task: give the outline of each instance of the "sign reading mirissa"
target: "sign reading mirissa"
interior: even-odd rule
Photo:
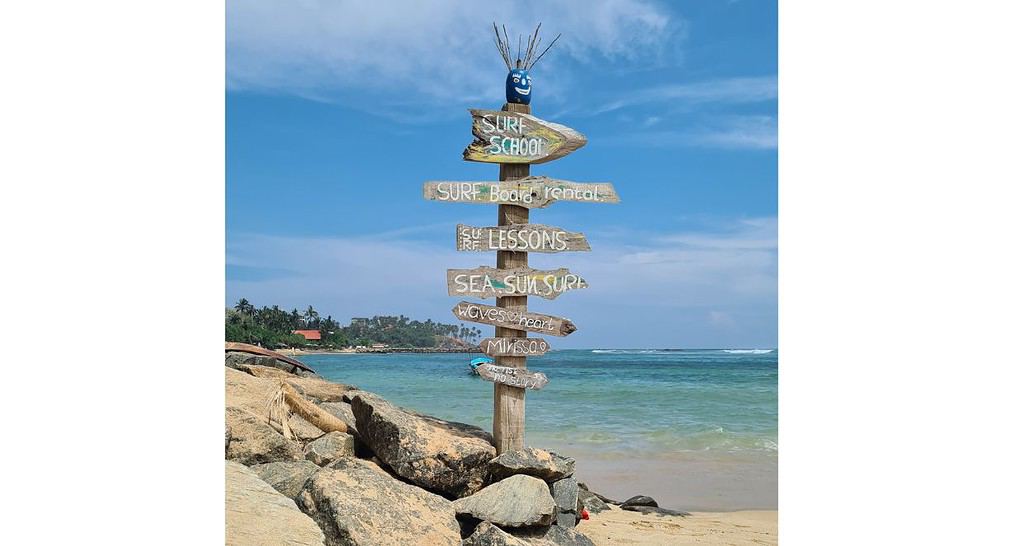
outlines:
[[[519,449],[524,445],[525,389],[542,389],[549,381],[545,374],[526,369],[527,357],[541,357],[551,348],[545,338],[527,337],[528,332],[563,337],[576,331],[576,325],[567,318],[529,312],[526,307],[529,295],[552,300],[567,291],[588,287],[583,277],[566,269],[539,270],[528,267],[529,252],[553,253],[591,250],[585,235],[558,227],[529,223],[529,209],[546,207],[555,202],[618,203],[620,199],[610,183],[579,183],[530,175],[530,165],[554,161],[586,145],[586,137],[571,128],[532,116],[531,105],[534,92],[531,70],[557,41],[560,35],[540,52],[539,24],[526,41],[524,56],[521,47],[513,59],[506,30],[503,37],[494,23],[495,43],[509,72],[506,81],[506,103],[501,110],[471,109],[473,140],[463,152],[463,160],[501,165],[498,181],[429,181],[424,184],[423,197],[432,201],[498,205],[498,225],[480,227],[457,224],[454,241],[458,251],[497,253],[497,267],[481,266],[475,269],[450,269],[447,273],[448,295],[496,300],[496,306],[462,301],[451,310],[457,318],[495,326],[495,337],[482,339],[481,350],[496,361],[475,368],[481,377],[494,383],[494,441],[498,454]]]

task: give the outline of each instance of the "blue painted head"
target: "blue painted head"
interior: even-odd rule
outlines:
[[[531,94],[531,78],[527,69],[515,68],[510,71],[506,80],[506,99],[508,103],[530,104]]]

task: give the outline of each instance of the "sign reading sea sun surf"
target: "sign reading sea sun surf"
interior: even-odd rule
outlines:
[[[475,109],[469,109],[473,119],[472,130],[474,141],[463,151],[463,159],[470,161],[496,163],[517,163],[534,164],[547,162],[562,157],[583,146],[587,141],[585,136],[566,126],[542,120],[529,114]]]
[[[493,382],[520,388],[538,390],[542,389],[548,382],[547,376],[540,372],[531,372],[524,368],[519,368],[489,364],[483,364],[477,368],[481,377]]]
[[[565,268],[547,271],[533,269],[526,267],[511,269],[499,269],[483,266],[473,269],[451,269],[447,270],[448,296],[473,296],[481,298],[512,296],[537,296],[552,300],[563,293],[570,290],[586,288],[588,285],[584,279]]]
[[[480,341],[480,346],[484,353],[491,357],[506,356],[542,356],[551,348],[546,340],[536,337],[531,338],[521,337],[514,338],[505,337],[485,338]]]
[[[423,197],[428,200],[450,202],[484,204],[504,204],[521,206],[527,208],[543,208],[556,201],[568,201],[590,203],[620,203],[619,197],[610,183],[579,183],[549,178],[544,176],[530,176],[519,179],[504,181],[429,181],[424,184]]]
[[[556,336],[566,336],[576,331],[577,327],[572,321],[566,318],[487,305],[462,301],[457,304],[452,310],[453,314],[459,319],[517,330],[526,331]]]
[[[548,253],[568,251],[589,251],[590,247],[584,235],[580,233],[566,231],[561,228],[537,224],[521,224],[491,227],[480,227],[458,224],[456,228],[456,250],[461,251],[519,251]]]

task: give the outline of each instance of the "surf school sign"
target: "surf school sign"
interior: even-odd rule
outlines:
[[[463,159],[470,161],[496,163],[516,163],[535,164],[547,162],[565,156],[586,144],[586,136],[566,126],[542,120],[528,114],[486,110],[471,109],[473,141],[463,152]]]

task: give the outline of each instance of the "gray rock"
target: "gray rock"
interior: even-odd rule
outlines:
[[[230,425],[225,422],[225,452],[230,443],[231,437],[231,429]]]
[[[638,505],[632,505],[626,506],[622,505],[622,510],[637,512],[645,514],[654,514],[660,516],[690,516],[691,514],[687,512],[683,512],[657,507]]]
[[[238,463],[225,460],[225,488],[226,544],[230,546],[275,545],[312,546],[325,544],[325,535],[313,520],[298,510],[295,502],[275,490],[251,470]]]
[[[658,505],[654,499],[648,496],[638,495],[629,498],[620,504],[623,509],[628,506],[642,506],[657,507]]]
[[[226,421],[231,431],[231,439],[227,446],[226,458],[247,465],[283,461],[294,461],[303,459],[301,447],[298,443],[288,440],[255,414],[241,408],[229,407],[225,409]]]
[[[580,512],[582,508],[585,508],[589,513],[594,514],[610,509],[608,505],[593,493],[583,489],[578,490],[578,503],[577,507]]]
[[[232,351],[228,351],[225,357],[225,365],[228,367],[241,370],[243,366],[256,366],[277,367],[277,360],[272,357],[257,355],[242,352]],[[289,365],[289,369],[294,366]]]
[[[325,402],[319,404],[319,407],[343,421],[348,427],[350,432],[357,436],[358,434],[355,417],[350,403],[342,402]]]
[[[355,545],[362,546],[423,544],[456,546],[462,544],[459,528],[451,502],[419,488],[394,479],[371,467],[371,463],[355,458],[341,458],[309,478],[298,498],[298,506],[316,521],[325,534],[329,545]]]
[[[548,544],[553,544],[559,546],[595,546],[593,542],[587,537],[581,533],[569,527],[563,526],[553,526],[546,531],[542,538]]]
[[[620,505],[623,502],[604,496],[598,492],[590,491],[589,487],[583,482],[579,482],[579,488],[589,491],[599,499],[604,502],[608,504]]]
[[[250,468],[262,479],[283,495],[293,499],[297,497],[309,477],[320,470],[319,466],[307,460],[288,462],[277,462],[255,465]]]
[[[520,539],[503,531],[499,528],[489,522],[484,521],[478,524],[475,530],[469,537],[462,541],[462,546],[529,546],[530,543]]]
[[[467,515],[480,520],[487,521],[506,528],[512,528],[542,525],[549,525],[555,520],[556,506],[546,483],[535,477],[524,475],[515,475],[493,484],[470,496],[458,499],[454,503],[455,512],[461,515]]]
[[[350,457],[354,456],[354,439],[352,435],[341,432],[335,431],[326,434],[311,442],[306,446],[304,452],[306,460],[310,461],[319,466],[324,466],[342,457]]]
[[[424,488],[456,497],[461,497],[479,491],[485,483],[487,463],[495,454],[491,435],[479,428],[465,424],[447,421],[403,410],[374,395],[362,393],[352,398],[352,408],[361,440],[372,450],[374,454],[398,475]]]
[[[533,476],[549,482],[557,481],[573,474],[575,467],[575,459],[561,456],[555,453],[540,449],[528,447],[524,449],[506,452],[490,461],[489,468],[493,480],[500,480],[512,475],[521,474]]]
[[[554,523],[555,525],[570,528],[574,528],[576,525],[578,520],[577,516],[575,512],[564,512],[558,511],[556,520]]]
[[[559,511],[568,512],[575,512],[577,506],[579,489],[577,479],[573,476],[557,481],[551,484],[551,492]]]

